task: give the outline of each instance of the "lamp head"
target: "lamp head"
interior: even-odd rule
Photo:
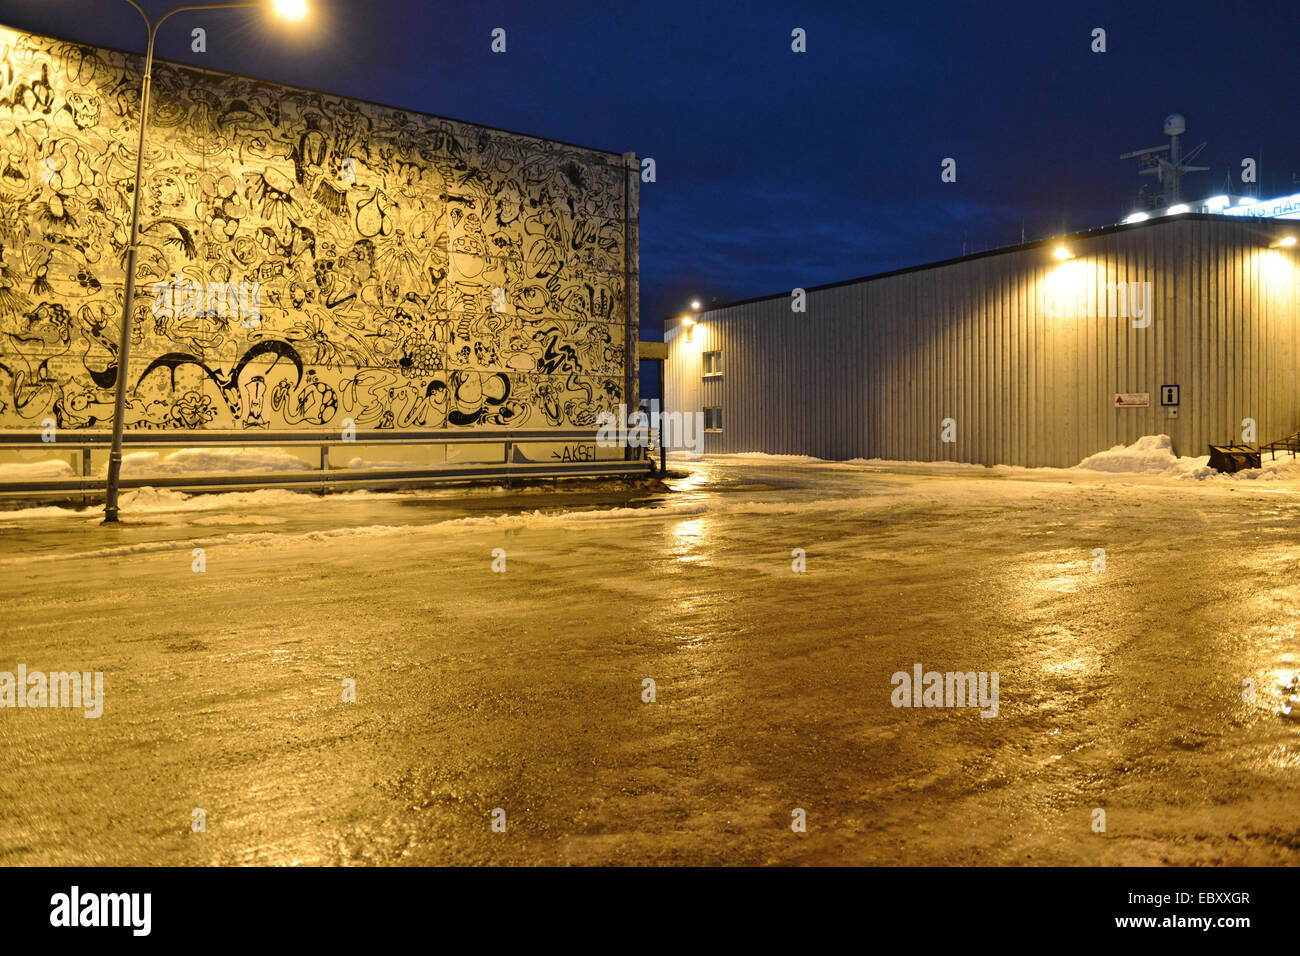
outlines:
[[[271,0],[272,11],[280,18],[291,21],[300,21],[306,17],[308,10],[306,0]]]

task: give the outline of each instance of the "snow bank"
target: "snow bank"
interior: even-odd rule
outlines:
[[[157,452],[137,452],[123,455],[122,475],[139,476],[165,475],[169,476],[206,473],[305,470],[314,467],[301,458],[276,448],[183,448],[164,457]],[[106,474],[106,464],[100,475]]]
[[[1264,455],[1260,468],[1242,470],[1235,473],[1222,473],[1208,466],[1209,456],[1191,457],[1179,457],[1174,454],[1171,439],[1167,435],[1143,436],[1129,446],[1118,445],[1085,459],[1075,469],[1132,475],[1152,475],[1185,479],[1234,481],[1251,480],[1300,480],[1300,463],[1292,453],[1281,453],[1274,458]]]
[[[166,489],[146,487],[122,493],[120,506],[123,513],[157,513],[181,511],[214,511],[237,507],[243,509],[271,509],[281,505],[299,505],[322,500],[319,496],[285,489],[265,489],[252,491],[189,495]],[[361,490],[331,494],[330,499],[343,501],[363,499],[368,500],[399,497],[396,493],[379,493]]]
[[[822,463],[827,460],[805,455],[783,454],[772,454],[757,452],[745,452],[708,455],[710,460],[716,459],[721,460],[740,461],[749,460],[761,462],[782,463]]]
[[[166,489],[145,487],[121,492],[119,507],[123,515],[161,514],[165,513],[217,511],[235,507],[247,510],[273,509],[279,506],[310,503],[321,499],[311,493],[277,489],[190,495]],[[81,510],[54,505],[0,511],[0,518],[9,519],[19,518],[80,517],[97,521],[102,519],[102,506]],[[329,495],[330,501],[371,500],[397,498],[402,494],[359,490]]]
[[[902,460],[893,460],[877,458],[868,459],[860,458],[847,460],[844,464],[892,467],[899,466],[929,468],[970,469],[987,470],[990,466],[974,463],[942,460],[936,461]],[[995,466],[999,467],[1012,468],[1017,466]]]
[[[413,468],[426,467],[419,462],[368,459],[360,457],[354,457],[349,460],[345,467],[349,469]]]
[[[501,484],[487,484],[424,488],[417,491],[335,491],[324,497],[312,492],[283,489],[269,489],[235,492],[217,492],[192,495],[149,486],[122,492],[119,501],[120,511],[125,515],[220,511],[238,507],[243,513],[240,520],[246,522],[249,512],[276,509],[286,506],[303,506],[409,498],[417,500],[431,499],[453,501],[469,498],[496,497],[550,496],[557,494],[553,488],[543,484],[511,487]],[[0,519],[28,519],[66,517],[81,517],[101,520],[102,506],[82,510],[61,506],[40,506],[27,508],[0,509]],[[586,492],[603,490],[606,483],[583,484],[573,490]],[[608,487],[617,487],[617,482],[611,482]]]
[[[0,480],[32,480],[50,478],[70,477],[75,475],[75,471],[67,461],[59,460],[47,460],[39,462],[27,462],[0,464]]]
[[[1130,446],[1120,445],[1088,457],[1073,468],[1083,470],[1131,475],[1186,476],[1203,477],[1200,473],[1203,469],[1213,475],[1218,473],[1208,469],[1208,456],[1201,458],[1180,458],[1174,455],[1169,435],[1143,436]],[[1027,468],[1022,466],[1002,465],[988,466],[976,463],[942,460],[932,461],[855,458],[843,462],[796,455],[765,455],[757,453],[747,453],[742,455],[712,455],[709,459],[801,462],[894,468],[915,468],[986,472],[993,471],[1006,474],[1064,472],[1070,469],[1048,468]]]
[[[784,454],[774,454],[758,452],[722,453],[704,455],[689,451],[669,450],[666,457],[670,460],[683,461],[712,461],[770,463],[776,464],[789,463],[830,463],[828,460],[806,455]]]
[[[841,461],[822,459],[809,456],[750,453],[707,456],[708,460],[744,462],[801,463],[850,466],[866,466],[896,469],[935,469],[1015,476],[1068,476],[1072,472],[1082,471],[1127,476],[1165,477],[1178,479],[1235,481],[1250,480],[1300,480],[1300,459],[1289,453],[1280,453],[1274,460],[1265,455],[1260,468],[1226,474],[1209,467],[1209,456],[1181,457],[1174,453],[1172,441],[1167,434],[1143,436],[1130,445],[1118,445],[1090,456],[1071,468],[1035,467],[1004,465],[987,466],[973,463],[949,461],[910,461],[875,458],[857,458]]]

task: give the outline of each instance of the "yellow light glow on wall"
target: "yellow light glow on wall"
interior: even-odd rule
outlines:
[[[1087,309],[1088,291],[1095,272],[1086,261],[1067,258],[1049,270],[1040,290],[1039,310],[1045,317],[1058,319],[1077,318]]]
[[[1259,273],[1263,281],[1278,291],[1284,289],[1287,285],[1296,283],[1297,274],[1300,270],[1293,256],[1286,251],[1286,247],[1259,250],[1258,255]]]

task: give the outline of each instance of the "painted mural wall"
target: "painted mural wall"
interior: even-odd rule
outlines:
[[[157,63],[143,191],[127,415],[130,429],[333,429],[350,418],[358,429],[587,428],[626,399],[628,180],[622,157],[391,108],[167,63]],[[107,429],[111,423],[139,111],[138,58],[0,28],[0,429],[34,429],[50,417],[63,429]]]

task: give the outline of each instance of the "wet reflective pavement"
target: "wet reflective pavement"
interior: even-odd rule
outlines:
[[[579,863],[1292,864],[1299,862],[1297,697],[1300,497],[1290,488],[858,466],[726,462],[685,465],[669,491],[603,488],[560,500],[544,492],[209,501],[131,515],[126,529],[100,529],[89,516],[0,517],[0,669],[103,671],[105,711],[97,721],[70,710],[0,708],[0,861],[9,864]],[[986,718],[975,708],[894,707],[894,673],[998,672],[998,716]],[[191,831],[193,810],[206,811],[207,832]],[[807,833],[791,831],[794,810],[806,812]],[[505,811],[506,832],[492,831],[493,810]],[[342,700],[346,680],[356,681],[356,703]]]

